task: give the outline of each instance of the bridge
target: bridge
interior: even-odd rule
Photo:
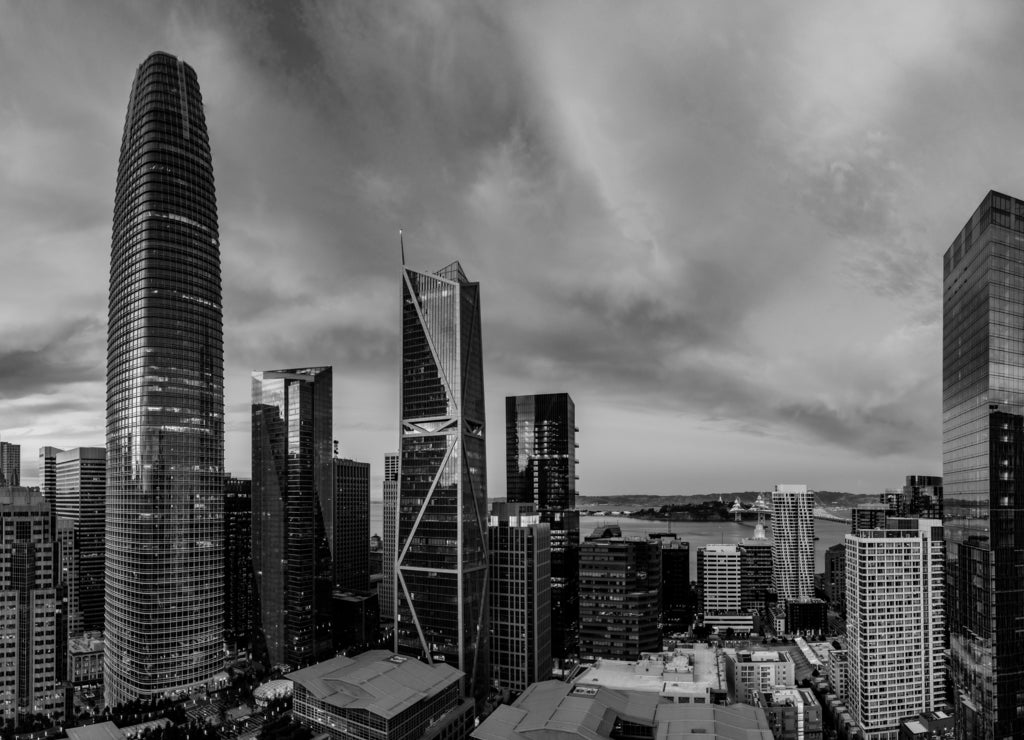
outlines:
[[[847,523],[851,522],[851,519],[838,516],[828,511],[822,507],[814,507],[813,512],[814,518],[829,521]]]

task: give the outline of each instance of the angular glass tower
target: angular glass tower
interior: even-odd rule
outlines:
[[[107,375],[107,451],[104,674],[107,705],[204,685],[223,665],[223,352],[220,256],[212,164],[201,95],[194,69],[171,55],[156,52],[144,61],[134,77],[121,147],[114,206],[109,292]]]
[[[944,255],[943,386],[943,490],[947,555],[947,594],[951,672],[961,738],[1024,738],[1024,425],[1024,201],[990,191]]]
[[[533,503],[544,522],[550,525],[551,573],[551,608],[552,654],[559,667],[564,669],[576,662],[579,649],[579,514],[575,511],[576,479],[575,405],[568,393],[556,393],[506,397],[506,474],[508,503]]]
[[[402,296],[402,356],[399,494],[396,546],[396,651],[433,663],[446,662],[467,675],[467,693],[481,706],[489,684],[487,608],[487,513],[484,400],[479,284],[469,282],[457,261],[432,275],[403,267]]]
[[[328,620],[333,574],[332,569],[334,505],[332,455],[332,367],[317,367],[256,372],[252,373],[252,554],[263,641],[257,647],[258,657],[268,660],[270,665],[285,665],[294,670],[315,662],[331,648],[318,642],[330,640]]]

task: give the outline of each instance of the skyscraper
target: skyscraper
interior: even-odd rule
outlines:
[[[384,474],[382,486],[383,500],[383,577],[379,585],[380,612],[383,619],[394,620],[396,594],[395,589],[395,548],[397,529],[398,482],[399,472],[399,453],[386,453],[384,461]]]
[[[64,450],[50,446],[40,447],[39,456],[39,482],[41,491],[46,501],[54,507],[56,500],[56,455]]]
[[[402,353],[399,505],[396,547],[396,651],[422,658],[430,663],[445,662],[467,674],[467,691],[481,706],[490,677],[487,616],[487,513],[485,423],[479,284],[468,281],[458,261],[431,275],[403,267],[402,294]]]
[[[258,646],[259,655],[265,646],[268,663],[297,669],[318,660],[318,640],[329,639],[330,597],[333,583],[332,544],[335,536],[332,455],[332,367],[316,367],[255,372],[252,376],[252,492],[253,500],[252,551],[263,644]]]
[[[140,64],[133,82],[121,146],[114,206],[110,271],[107,359],[107,465],[105,647],[105,689],[107,705],[201,686],[223,667],[223,495],[224,423],[222,310],[219,241],[212,165],[202,99],[196,74],[187,63],[159,51]]]
[[[1024,230],[1024,201],[990,191],[944,255],[943,385],[943,487],[948,562],[950,666],[962,736],[969,738],[1024,738],[1024,630],[1021,626],[1024,580],[1024,443],[1022,431],[1024,408],[1024,323],[1020,318],[1024,305],[1024,289],[1019,276],[1024,269],[1024,254],[1019,241]]]
[[[343,591],[367,592],[370,580],[369,563],[369,548],[370,464],[349,459],[334,459],[335,508],[334,527],[334,588]]]
[[[0,486],[17,487],[21,485],[20,480],[20,445],[0,441]]]
[[[944,551],[941,522],[937,520],[889,519],[886,528],[866,529],[846,535],[847,645],[849,660],[849,709],[868,740],[888,740],[895,737],[902,719],[940,708],[944,701],[945,666]]]
[[[561,667],[573,662],[578,654],[579,624],[579,514],[575,511],[576,489],[576,445],[575,405],[568,393],[557,393],[506,397],[506,463],[507,501],[514,503],[532,503],[551,529],[551,587],[553,656]]]
[[[591,662],[599,658],[633,661],[638,660],[641,652],[654,652],[660,648],[659,617],[660,613],[661,559],[660,545],[657,541],[618,537],[587,538],[580,548],[580,660]]]
[[[252,480],[229,477],[225,481],[224,515],[225,599],[225,640],[229,649],[245,649],[251,646],[256,633],[256,618],[258,613],[255,595],[252,552]]]
[[[748,633],[752,631],[755,619],[752,611],[744,608],[742,566],[743,552],[737,544],[709,544],[697,550],[697,581],[704,624],[721,632],[731,629],[740,633]]]
[[[501,688],[517,693],[524,691],[528,685],[551,678],[550,583],[550,529],[529,504],[494,503],[492,507],[488,531],[490,548],[490,582],[489,586],[491,643],[491,670],[494,683]]]
[[[772,574],[774,587],[781,601],[811,598],[813,594],[814,560],[814,527],[813,510],[814,494],[804,485],[776,485],[771,497],[772,513]]]
[[[56,454],[56,482],[54,511],[57,516],[74,522],[76,550],[78,554],[74,601],[81,616],[81,630],[86,631],[102,631],[104,627],[105,498],[106,492],[106,448],[89,447],[62,451]]]

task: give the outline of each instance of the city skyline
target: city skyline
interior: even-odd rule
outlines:
[[[379,499],[383,454],[394,449],[399,334],[394,298],[399,270],[398,228],[405,228],[408,265],[419,270],[459,259],[486,291],[484,356],[488,411],[498,420],[505,396],[568,391],[581,408],[581,495],[765,490],[775,480],[803,480],[811,487],[876,494],[912,473],[941,474],[941,255],[970,205],[990,190],[1024,194],[1024,163],[995,142],[1010,141],[1019,116],[1016,35],[1023,21],[995,3],[806,8],[596,7],[583,18],[562,4],[525,7],[477,6],[457,15],[443,5],[265,7],[183,4],[162,8],[96,2],[80,7],[1,4],[6,22],[0,30],[1,217],[8,226],[0,317],[0,438],[22,446],[22,485],[39,485],[33,461],[38,448],[103,445],[107,255],[115,169],[128,87],[138,62],[159,48],[190,62],[202,80],[217,181],[224,256],[226,471],[249,477],[249,373],[253,367],[335,366],[335,432],[344,456],[372,462],[372,496]],[[503,435],[491,433],[489,491],[504,494]]]

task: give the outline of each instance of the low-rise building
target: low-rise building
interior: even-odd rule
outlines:
[[[754,651],[726,648],[724,651],[726,663],[726,672],[729,697],[732,701],[753,704],[755,692],[765,692],[777,688],[790,688],[795,686],[795,664],[789,653],[784,651]]]
[[[289,674],[287,678],[294,682],[293,717],[304,725],[335,740],[460,740],[466,737],[474,721],[474,702],[462,696],[463,673],[442,662],[431,666],[412,658],[381,650],[373,650],[351,658],[339,656]]]
[[[531,685],[513,704],[500,706],[473,731],[470,737],[476,740],[535,740],[539,738],[586,738],[590,740],[653,738],[660,740],[681,740],[698,737],[708,740],[771,740],[772,734],[763,710],[742,704],[728,706],[680,704],[654,693],[578,685],[574,686],[558,681],[546,681]]]
[[[715,650],[702,645],[675,648],[672,652],[642,654],[641,660],[634,662],[600,659],[580,673],[572,682],[577,687],[598,687],[655,694],[675,703],[724,703],[727,697],[724,658]]]
[[[810,689],[802,688],[774,689],[768,692],[755,692],[753,704],[764,709],[775,740],[820,740],[823,736],[822,707]]]
[[[74,687],[103,685],[103,664],[104,642],[99,633],[88,633],[83,636],[69,639],[68,649],[69,666],[68,677]]]

